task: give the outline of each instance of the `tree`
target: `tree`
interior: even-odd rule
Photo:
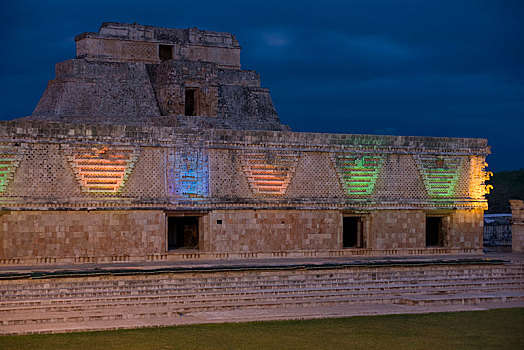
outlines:
[[[485,183],[493,186],[493,188],[486,197],[488,201],[488,209],[487,213],[511,213],[511,208],[509,202],[510,199],[520,199],[524,200],[524,169],[518,169],[520,170],[496,172],[490,180]]]

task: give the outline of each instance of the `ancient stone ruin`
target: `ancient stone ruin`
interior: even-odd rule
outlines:
[[[77,35],[77,58],[56,64],[56,78],[50,81],[32,116],[0,123],[1,169],[0,173],[1,229],[0,264],[169,260],[196,258],[243,258],[297,256],[366,256],[463,253],[482,253],[483,212],[486,208],[485,158],[489,151],[486,139],[298,133],[281,124],[267,89],[261,87],[258,73],[240,68],[240,47],[234,35],[193,29],[170,29],[132,24],[103,23],[99,32]]]

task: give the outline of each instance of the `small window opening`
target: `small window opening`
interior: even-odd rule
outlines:
[[[221,225],[222,224],[222,220],[220,219],[218,219],[217,222],[218,225]]]
[[[442,217],[426,217],[426,247],[435,246],[443,246],[443,232]]]
[[[162,60],[169,60],[173,59],[173,46],[169,45],[159,45],[159,59]]]
[[[186,89],[185,92],[185,115],[188,116],[194,116],[195,114],[195,90],[193,89]]]
[[[198,248],[198,238],[199,234],[198,229],[198,217],[168,217],[168,250],[171,250],[181,248]]]
[[[343,247],[347,248],[351,247],[360,248],[364,247],[363,231],[362,218],[360,217],[343,217]]]

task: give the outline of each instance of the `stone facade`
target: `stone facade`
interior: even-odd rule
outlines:
[[[524,253],[524,202],[521,200],[510,200],[511,207],[512,213],[512,224],[511,228],[512,238],[512,251],[515,253]]]
[[[164,215],[163,211],[144,210],[122,211],[67,211],[53,210],[51,211],[10,211],[1,213],[1,218],[3,238],[2,257],[42,258],[79,257],[85,257],[101,255],[117,256],[153,254],[165,248]]]
[[[3,156],[0,171],[0,245],[0,263],[69,262],[274,256],[439,254],[444,253],[481,253],[486,171],[484,160],[490,150],[485,139],[295,133],[279,123],[267,90],[260,88],[258,74],[240,69],[238,44],[231,34],[108,23],[97,33],[77,36],[77,59],[57,64],[57,80],[50,82],[33,116],[0,124],[0,152]],[[191,99],[194,115],[183,115],[188,106],[184,98]]]

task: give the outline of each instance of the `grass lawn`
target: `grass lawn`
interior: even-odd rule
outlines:
[[[128,330],[42,335],[0,337],[0,350],[21,349],[25,350],[40,349],[181,349],[447,349],[524,349],[524,308],[483,311],[410,315],[395,315],[297,321],[259,322],[228,324],[214,324]]]

